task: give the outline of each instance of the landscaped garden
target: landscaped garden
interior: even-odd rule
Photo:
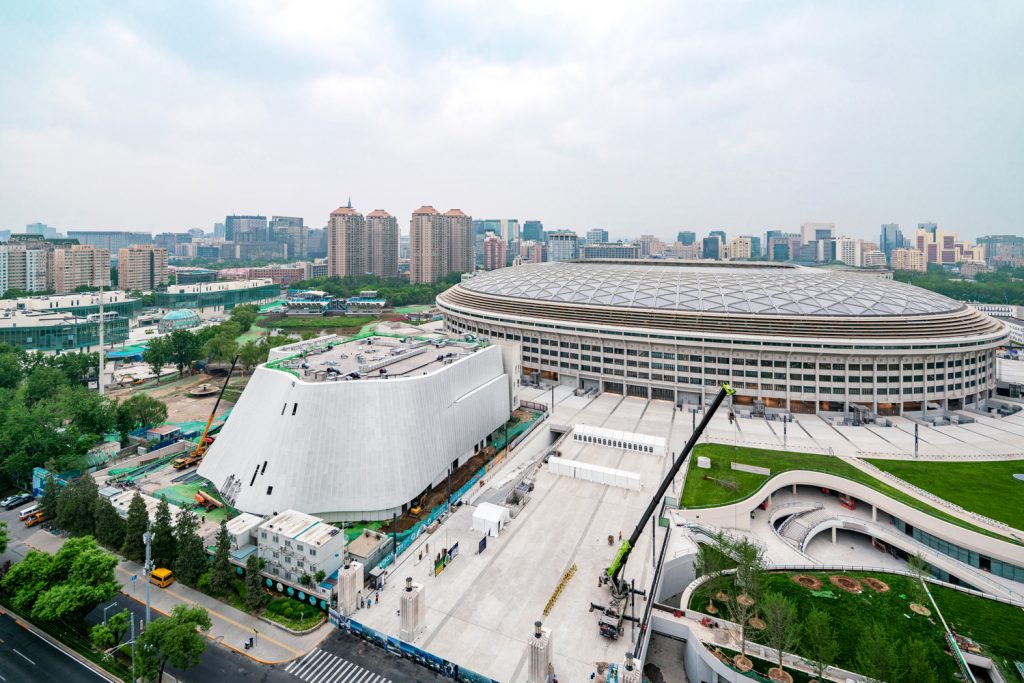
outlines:
[[[838,457],[814,454],[770,450],[709,443],[697,445],[692,452],[681,503],[686,508],[712,507],[730,504],[744,500],[755,494],[771,476],[731,470],[731,462],[768,468],[774,476],[782,472],[793,470],[806,470],[832,474],[866,485],[895,500],[956,525],[1011,542],[1009,538],[971,524],[940,509],[933,507],[853,466]],[[696,461],[699,456],[709,457],[711,469],[698,468]]]
[[[314,628],[324,622],[326,618],[325,613],[316,607],[302,603],[287,597],[279,597],[270,602],[262,616],[295,631],[303,631]]]
[[[1024,610],[997,601],[978,598],[950,588],[934,586],[930,590],[951,630],[958,635],[970,638],[979,645],[983,653],[993,658],[1005,679],[1017,683],[1024,682],[1024,678],[1014,665],[1015,661],[1024,662]]]
[[[1007,501],[1024,499],[1024,482],[1013,478],[1013,474],[1024,473],[1024,460],[950,462],[873,459],[871,463],[885,471],[964,508],[1003,522],[1017,529],[1024,529],[1024,505],[1008,505]]]

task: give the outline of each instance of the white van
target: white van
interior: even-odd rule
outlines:
[[[31,515],[40,510],[39,504],[34,504],[21,510],[19,514],[19,520],[24,521]]]

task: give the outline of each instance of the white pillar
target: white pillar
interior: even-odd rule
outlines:
[[[529,660],[527,683],[549,683],[551,666],[552,634],[550,629],[542,627],[542,621],[535,621],[533,637],[528,640]]]
[[[337,602],[339,611],[347,616],[352,616],[358,607],[359,593],[364,583],[363,564],[352,560],[342,567],[339,571],[337,587]]]
[[[832,543],[835,544],[837,543],[837,527],[833,526],[831,530],[832,534]]]
[[[624,663],[620,671],[619,679],[621,683],[643,683],[643,678],[641,669],[638,663],[633,658],[632,653],[627,652]]]
[[[873,522],[877,522],[877,507],[874,505],[872,505],[872,520]]]
[[[399,638],[404,641],[411,643],[426,629],[425,618],[426,613],[424,587],[419,584],[414,584],[412,578],[408,577],[406,581],[406,585],[401,595],[400,611],[401,623]]]

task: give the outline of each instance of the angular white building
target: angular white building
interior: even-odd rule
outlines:
[[[513,400],[510,377],[519,375],[518,354],[502,352],[501,347],[453,339],[431,340],[377,336],[347,343],[331,336],[274,349],[269,362],[256,369],[227,423],[198,470],[200,475],[210,480],[233,506],[250,513],[270,516],[291,508],[316,515],[328,521],[387,519],[406,510],[428,487],[442,483],[450,472],[486,445],[487,437],[508,420]]]

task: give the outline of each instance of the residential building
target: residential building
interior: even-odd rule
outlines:
[[[575,232],[567,230],[558,230],[547,233],[548,255],[548,261],[571,261],[579,258],[579,237]]]
[[[85,244],[79,244],[56,249],[47,253],[47,288],[56,294],[70,293],[81,287],[110,287],[110,256],[107,249]]]
[[[432,283],[446,275],[446,266],[447,248],[443,218],[437,210],[430,206],[423,206],[413,212],[410,222],[410,281],[416,283]]]
[[[586,234],[586,244],[594,244],[609,243],[610,241],[608,231],[603,229],[591,229]]]
[[[719,260],[723,259],[723,246],[722,239],[717,235],[714,235],[703,238],[702,243],[702,256],[704,259]]]
[[[544,262],[544,244],[536,241],[529,240],[520,242],[518,254],[522,262],[531,263],[540,263]]]
[[[251,280],[256,280],[269,279],[279,285],[288,285],[302,280],[306,278],[306,271],[305,264],[299,263],[300,264],[284,265],[275,264],[267,266],[247,268],[244,279]]]
[[[986,261],[994,265],[1010,265],[1015,266],[1024,265],[1024,236],[1016,235],[990,235],[977,238],[977,244],[984,248]]]
[[[752,241],[750,237],[741,237],[735,237],[729,241],[728,248],[728,260],[749,260],[752,256]]]
[[[149,245],[135,245],[131,247],[121,248],[118,252],[118,287],[124,291],[145,291],[150,292],[168,283],[168,253],[167,249]]]
[[[507,246],[504,240],[490,232],[484,239],[483,245],[483,266],[484,270],[494,270],[506,267],[507,261]]]
[[[230,242],[264,242],[268,240],[268,225],[266,216],[258,215],[231,215],[226,217],[225,224],[225,239]]]
[[[862,240],[846,237],[839,237],[829,241],[835,246],[835,256],[833,260],[841,262],[851,266],[858,267],[862,266]]]
[[[405,260],[408,261],[410,257],[410,235],[400,235],[399,240],[399,261]]]
[[[985,273],[992,272],[996,269],[982,261],[963,261],[960,266],[960,273],[964,278],[975,279],[976,275],[980,273]]]
[[[528,220],[523,222],[522,233],[523,240],[540,243],[544,242],[545,237],[544,234],[543,224],[541,221],[533,220]]]
[[[444,229],[444,239],[446,243],[446,249],[444,275],[454,272],[463,273],[472,273],[475,269],[474,241],[472,219],[459,209],[451,209],[442,216],[442,222]],[[518,234],[518,221],[516,230]]]
[[[891,267],[895,270],[902,270],[926,272],[928,262],[924,253],[920,249],[906,248],[894,249],[891,255]]]
[[[288,248],[287,252],[289,258],[303,259],[307,258],[308,250],[308,230],[304,225],[303,217],[295,217],[273,216],[268,225],[268,240],[275,242],[281,242],[287,244]]]
[[[338,277],[363,276],[369,271],[368,256],[368,237],[364,216],[349,205],[338,208],[330,214],[328,226],[328,253],[329,275]]]
[[[602,243],[592,244],[588,243],[580,247],[580,258],[584,260],[597,259],[641,259],[641,249],[639,245],[635,243],[629,243],[615,242],[613,243]]]
[[[685,245],[678,242],[674,250],[676,258],[693,260],[694,259],[700,259],[702,256],[702,243],[696,243]]]
[[[692,231],[680,231],[677,235],[677,241],[684,246],[694,245],[696,241],[696,233]]]
[[[883,268],[887,266],[887,259],[885,253],[880,250],[865,250],[862,254],[862,267],[869,268]]]
[[[10,289],[15,289],[27,292],[43,292],[47,290],[47,250],[38,246],[24,243],[20,244],[6,244],[0,245],[0,296]]]
[[[399,241],[399,228],[396,218],[384,210],[378,209],[366,214],[366,226],[368,241],[368,272],[380,277],[389,278],[394,278],[398,276]]]
[[[900,230],[899,225],[895,223],[883,224],[881,228],[879,248],[884,254],[887,259],[889,259],[893,250],[907,246],[905,238]]]
[[[305,270],[303,279],[307,280],[312,279],[329,276],[329,266],[326,260],[313,261],[305,262],[304,267]]]
[[[145,232],[111,231],[69,231],[67,233],[69,239],[77,240],[79,244],[92,246],[106,250],[114,258],[119,249],[137,244],[153,244],[153,234]]]
[[[264,573],[290,583],[316,585],[301,580],[301,576],[315,577],[319,571],[329,576],[343,564],[346,541],[346,537],[342,530],[314,516],[294,510],[286,510],[261,523],[258,528],[257,547],[259,556],[265,563]]]
[[[835,236],[835,223],[824,223],[808,222],[801,225],[801,241],[804,244],[814,241],[824,240]]]

